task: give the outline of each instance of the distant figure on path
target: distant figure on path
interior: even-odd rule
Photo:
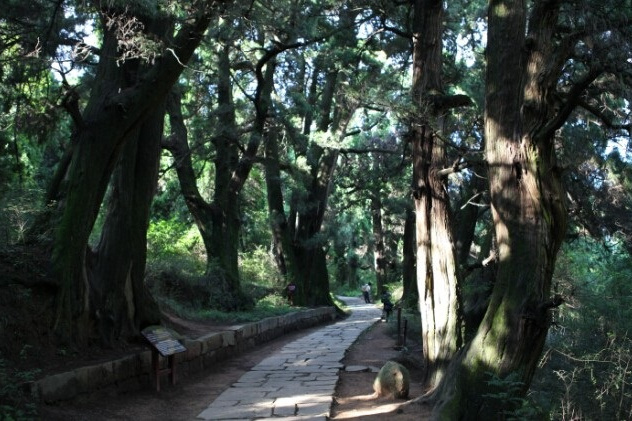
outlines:
[[[365,303],[371,303],[370,295],[371,289],[371,284],[370,282],[362,286],[362,292]]]
[[[391,300],[391,294],[386,290],[384,290],[381,296],[381,301],[383,304],[383,310],[382,319],[388,322],[390,315],[391,317],[393,306],[394,306]]]
[[[286,290],[287,299],[288,299],[290,305],[293,306],[294,304],[294,297],[296,290],[296,286],[292,281],[291,283],[287,285]]]

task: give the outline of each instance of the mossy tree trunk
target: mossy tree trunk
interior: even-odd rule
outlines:
[[[212,298],[211,306],[228,311],[250,307],[253,303],[242,291],[238,265],[241,224],[241,211],[240,207],[242,190],[254,163],[261,142],[267,135],[265,131],[270,105],[270,98],[274,82],[275,56],[282,50],[270,50],[255,65],[257,86],[254,98],[256,112],[254,128],[245,146],[241,150],[235,113],[230,57],[230,45],[220,45],[217,52],[218,62],[218,121],[222,123],[211,140],[216,150],[214,196],[211,204],[205,201],[198,190],[181,109],[180,93],[174,91],[169,106],[172,134],[164,144],[173,154],[177,173],[184,198],[201,234],[207,253],[207,263],[206,276],[213,281],[216,294]],[[268,138],[266,145],[266,154],[275,151]]]
[[[475,336],[452,365],[435,415],[442,419],[489,419],[514,409],[511,399],[494,398],[505,391],[502,380],[521,384],[517,398],[526,393],[539,360],[550,324],[550,309],[562,303],[559,297],[551,297],[551,281],[556,255],[566,230],[566,217],[559,171],[555,163],[554,133],[566,118],[555,109],[548,93],[553,92],[563,61],[553,60],[556,47],[553,39],[560,3],[556,1],[537,2],[531,12],[528,36],[525,38],[527,14],[525,2],[492,0],[489,4],[487,61],[485,134],[493,220],[498,250],[498,268],[489,306]],[[492,375],[501,380],[501,385],[491,383]]]
[[[224,310],[233,310],[241,307],[243,294],[240,287],[238,263],[241,221],[240,202],[241,189],[245,181],[246,174],[237,173],[240,166],[239,136],[237,130],[230,64],[230,44],[218,46],[217,56],[218,76],[217,94],[218,110],[218,126],[212,140],[216,153],[214,161],[215,174],[213,202],[210,215],[212,220],[209,232],[210,236],[205,243],[207,247],[207,265],[206,276],[212,278],[218,293],[218,297],[226,297],[220,302],[214,302],[210,305],[221,307],[225,304]]]
[[[94,300],[93,284],[102,289],[107,286],[93,280],[93,263],[100,258],[89,251],[88,242],[115,166],[121,161],[121,171],[127,173],[135,171],[120,159],[122,153],[136,150],[137,165],[145,159],[152,160],[153,149],[148,152],[135,149],[155,144],[155,140],[139,139],[140,134],[151,136],[149,128],[141,129],[141,125],[155,112],[182,71],[181,63],[187,61],[197,46],[210,21],[213,12],[209,9],[192,17],[188,24],[182,26],[173,42],[165,41],[174,51],[158,58],[153,65],[144,67],[140,73],[129,72],[131,66],[138,66],[133,59],[120,66],[116,63],[118,40],[113,29],[103,28],[104,38],[100,59],[90,97],[77,128],[72,155],[59,198],[58,217],[54,220],[55,232],[52,256],[52,267],[59,284],[56,300],[56,314],[53,327],[61,339],[85,342],[94,334],[99,300]],[[134,320],[119,320],[119,326],[138,328],[140,314],[150,308],[137,288],[141,288],[137,274],[144,271],[144,254],[141,249],[140,254],[132,257],[119,272],[135,278],[128,282],[120,279],[115,282],[116,288],[130,287],[131,294],[138,294],[139,300],[130,300],[130,293],[119,293],[119,297],[128,296],[125,306],[121,303],[112,306],[119,307],[144,306],[143,311],[138,308],[120,317],[125,319],[133,316]],[[141,183],[151,185],[156,179],[130,180],[134,192],[125,191],[125,195],[149,195],[154,191]],[[127,241],[132,237],[118,237],[113,233],[122,227],[107,226],[105,230],[111,241]],[[117,244],[104,244],[101,250],[104,258]],[[139,222],[145,210],[144,206],[132,217],[132,221]],[[140,319],[154,319],[155,311],[149,311]],[[130,221],[121,222],[113,216],[112,223],[127,225]],[[132,234],[136,243],[142,232]],[[140,222],[141,232],[148,222]],[[146,197],[133,199],[144,203]],[[141,176],[150,176],[153,166],[150,170]],[[120,12],[125,16],[130,11]],[[130,142],[137,145],[127,147]]]
[[[182,194],[199,231],[207,254],[207,264],[205,274],[212,281],[215,294],[209,305],[227,311],[241,309],[250,305],[241,290],[238,267],[238,248],[241,216],[239,210],[240,191],[243,184],[236,190],[231,190],[231,178],[239,163],[238,141],[230,76],[229,46],[220,46],[217,52],[218,61],[218,97],[219,119],[222,123],[212,140],[216,150],[214,195],[211,203],[207,202],[199,191],[188,141],[188,135],[182,113],[181,92],[176,88],[171,94],[168,105],[171,129],[171,135],[165,140],[164,145],[172,154]]]
[[[131,337],[145,326],[158,323],[160,319],[159,308],[145,287],[146,242],[150,207],[155,191],[160,154],[164,115],[164,109],[160,106],[142,125],[125,144],[113,175],[106,204],[107,212],[99,242],[93,253],[93,263],[89,278],[93,295],[92,301],[96,307],[99,331],[99,336],[105,344],[111,344],[117,337]]]
[[[339,149],[325,147],[312,140],[304,149],[299,146],[299,153],[306,155],[308,168],[302,175],[302,183],[305,194],[300,199],[298,192],[293,199],[290,217],[294,250],[299,270],[305,274],[299,287],[296,299],[298,304],[309,305],[333,305],[329,292],[329,279],[324,240],[321,233],[334,174],[338,163]],[[343,72],[340,71],[340,64],[331,63],[325,53],[316,58],[311,85],[308,91],[307,102],[314,107],[305,114],[303,135],[308,136],[312,133],[312,124],[315,120],[315,130],[320,134],[325,134],[332,139],[341,139],[354,110],[340,92]],[[354,47],[356,36],[353,23],[358,11],[346,9],[340,11],[340,28],[332,42],[341,48]],[[354,63],[343,63],[348,66]]]
[[[270,127],[265,140],[265,173],[269,218],[273,240],[275,261],[284,279],[286,284],[292,283],[303,286],[304,282],[301,276],[301,272],[298,267],[293,245],[292,238],[284,208],[284,201],[282,188],[278,146],[278,133],[274,127]]]
[[[296,213],[296,222],[294,234],[294,251],[300,270],[304,273],[297,297],[297,304],[314,306],[319,305],[333,305],[329,292],[329,278],[323,240],[319,235],[323,224],[333,173],[337,164],[338,151],[333,149],[325,149],[313,144],[311,151],[316,164],[311,168],[308,194],[306,201]]]

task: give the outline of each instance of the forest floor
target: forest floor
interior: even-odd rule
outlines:
[[[40,256],[0,252],[0,359],[0,389],[18,382],[122,357],[145,348],[143,343],[131,344],[115,349],[105,349],[94,346],[82,349],[62,348],[54,344],[49,329],[53,306],[50,297],[53,289]],[[164,381],[161,393],[152,389],[129,392],[122,395],[109,391],[54,405],[39,405],[37,418],[47,420],[193,420],[223,391],[263,359],[274,354],[286,344],[319,328],[316,327],[288,334],[222,362],[203,372],[181,377],[175,387]],[[386,398],[374,398],[372,385],[377,374],[366,371],[353,372],[341,371],[334,398],[331,419],[383,419],[388,412],[388,419],[400,421],[427,419],[430,409],[422,405],[407,405],[406,401]],[[407,367],[411,375],[410,399],[420,397],[423,369],[420,343],[413,338],[408,338],[406,347],[397,347],[396,320],[387,323],[378,322],[364,332],[348,351],[343,361],[346,366],[381,367],[387,360],[396,360]],[[165,320],[183,334],[193,338],[222,329],[222,323],[188,321],[167,315]],[[0,410],[5,403],[6,396],[0,395]]]

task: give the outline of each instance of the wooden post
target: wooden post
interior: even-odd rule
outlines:
[[[397,310],[397,346],[401,346],[402,344],[401,325],[401,307],[398,307]]]
[[[156,388],[157,392],[160,392],[160,383],[159,379],[160,373],[160,362],[159,355],[158,351],[154,348],[152,348],[152,365],[154,377],[156,385]]]
[[[407,336],[407,319],[404,319],[404,328],[403,341],[402,345],[405,346],[406,346]]]
[[[175,385],[176,383],[176,365],[175,354],[173,354],[168,356],[168,370],[170,377],[170,381],[171,385]]]

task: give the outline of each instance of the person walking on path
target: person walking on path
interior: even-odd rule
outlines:
[[[371,302],[370,294],[371,292],[371,284],[370,282],[362,286],[362,292],[365,303],[370,304]]]
[[[341,362],[347,350],[363,331],[379,320],[379,309],[372,306],[364,306],[358,297],[338,297],[346,302],[352,311],[351,315],[342,321],[329,325],[284,346],[277,355],[266,358],[244,375],[235,383],[216,398],[197,418],[204,420],[227,420],[231,419],[250,420],[265,418],[286,418],[324,421],[329,418],[339,371],[344,367]]]
[[[383,305],[383,308],[382,319],[387,322],[391,316],[394,305],[392,301],[391,300],[391,294],[385,289],[382,294],[381,297],[381,301]]]
[[[286,295],[290,306],[294,306],[294,298],[296,290],[296,286],[294,282],[292,282],[286,286]]]

